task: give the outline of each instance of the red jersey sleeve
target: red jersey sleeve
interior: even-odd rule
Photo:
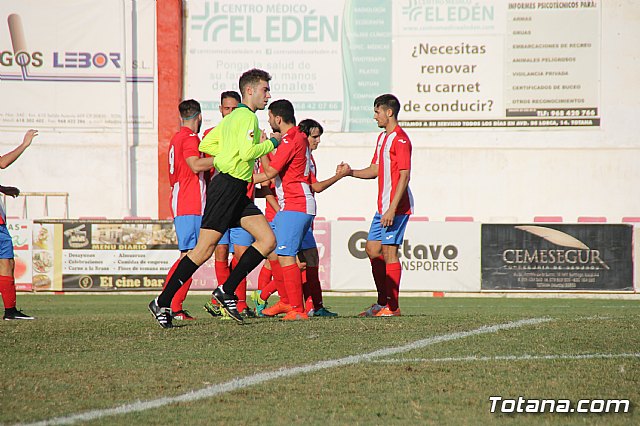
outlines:
[[[289,141],[283,138],[275,154],[271,160],[270,165],[272,167],[280,172],[288,163],[290,163],[295,153],[295,145],[293,141]]]
[[[395,155],[396,162],[399,170],[411,170],[411,156],[412,148],[411,143],[409,139],[406,135],[401,135],[396,137],[394,141]]]
[[[198,148],[200,143],[199,137],[195,134],[192,136],[190,136],[183,141],[183,155],[185,159],[195,156],[196,157],[200,157],[200,152]]]

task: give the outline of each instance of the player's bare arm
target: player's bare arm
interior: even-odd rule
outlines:
[[[373,179],[378,177],[378,164],[371,164],[370,166],[364,169],[355,170],[351,170],[350,176],[352,176],[361,179]]]
[[[195,156],[190,156],[185,159],[187,164],[193,172],[197,174],[197,173],[210,170],[213,166],[213,157],[208,157],[202,158]]]
[[[333,177],[322,181],[316,182],[310,185],[312,190],[316,193],[319,193],[325,190],[337,182],[344,177],[347,176],[351,173],[351,169],[349,165],[345,163],[338,166],[336,173]]]
[[[23,138],[23,142],[17,147],[15,149],[4,155],[0,156],[0,169],[5,169],[10,165],[30,146],[32,141],[34,137],[38,135],[38,130],[33,129],[29,129],[25,134]]]
[[[266,202],[277,212],[280,211],[280,207],[277,200],[275,196],[271,193],[265,197]]]
[[[263,169],[264,170],[266,166],[268,166],[270,163],[270,161],[267,155],[265,155],[260,158],[260,162]]]
[[[265,166],[263,162],[264,172],[258,173],[253,174],[253,182],[257,184],[260,183],[265,182],[274,178],[279,174],[279,171],[274,168],[269,164]]]
[[[392,201],[391,202],[387,211],[385,211],[381,218],[381,224],[384,228],[392,225],[396,214],[396,210],[399,203],[402,197],[407,189],[410,178],[410,170],[400,170],[399,173],[399,179],[398,179],[396,192]]]

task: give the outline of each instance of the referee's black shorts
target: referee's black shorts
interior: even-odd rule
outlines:
[[[208,185],[207,188],[205,209],[202,220],[201,228],[206,229],[211,229],[223,233],[230,228],[240,226],[240,219],[247,216],[263,214],[255,205],[252,200],[247,197],[247,192],[248,182],[231,176],[224,173],[217,173]]]

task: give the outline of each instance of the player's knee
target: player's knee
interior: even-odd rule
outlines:
[[[380,247],[376,245],[370,244],[369,245],[368,241],[365,247],[365,251],[368,257],[372,259],[378,257],[382,255],[382,252]]]
[[[218,245],[215,250],[215,260],[218,261],[226,261],[228,258],[229,253],[227,245]]]
[[[14,272],[14,260],[12,259],[0,259],[0,275],[5,276],[13,276]]]
[[[213,255],[215,247],[215,245],[208,245],[204,246],[200,245],[188,253],[188,255],[192,261],[198,265],[201,265]]]
[[[274,251],[276,247],[276,239],[274,234],[273,233],[269,233],[264,236],[261,240],[261,246],[264,248],[265,252],[270,253]]]

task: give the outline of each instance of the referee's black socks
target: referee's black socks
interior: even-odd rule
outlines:
[[[163,307],[170,307],[172,298],[183,284],[194,274],[199,267],[187,255],[182,258],[169,280],[164,289],[158,298],[158,306]]]
[[[242,280],[266,258],[253,246],[249,246],[239,260],[237,264],[233,269],[229,277],[223,286],[223,291],[227,294],[231,295],[234,294],[236,289]]]

